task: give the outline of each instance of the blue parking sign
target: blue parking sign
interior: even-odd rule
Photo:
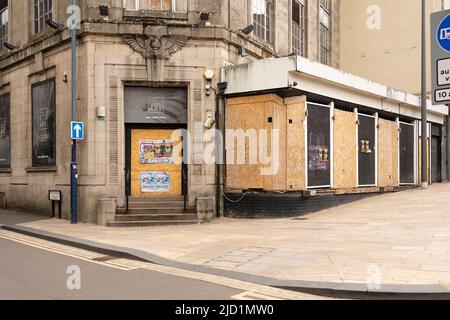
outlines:
[[[74,140],[84,140],[84,123],[82,122],[71,121],[71,139]]]
[[[442,49],[448,52],[450,52],[450,15],[447,15],[441,22],[438,29],[437,34],[437,38],[438,42]]]

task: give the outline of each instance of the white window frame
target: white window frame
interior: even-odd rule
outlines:
[[[48,18],[49,14],[53,20],[55,9],[56,1],[53,0],[33,0],[33,4],[32,8],[33,14],[33,28],[34,34],[40,33],[40,32],[44,31],[46,27],[45,24],[45,20]],[[40,12],[40,7],[39,3],[46,3],[44,2],[49,1],[51,4],[51,10],[47,12],[44,13]],[[37,3],[38,11],[38,16],[36,17],[36,5]],[[40,28],[40,19],[43,19],[42,24],[42,28]],[[37,21],[37,26],[36,24]]]
[[[123,7],[125,10],[129,10],[134,11],[139,10],[139,8],[140,0],[123,0]],[[134,3],[134,8],[127,8],[127,4],[130,3]]]
[[[160,2],[160,8],[155,11],[175,12],[181,13],[185,13],[187,12],[188,0],[171,0],[171,10],[169,11],[163,10],[163,1],[165,0],[159,0]],[[123,0],[123,9],[126,10],[135,11],[140,10],[140,1],[146,1],[149,5],[151,8],[150,4],[151,0]],[[186,9],[181,11],[177,11],[177,2],[180,1],[185,1],[186,3]],[[127,3],[134,3],[133,8],[127,8]],[[151,10],[155,10],[156,9],[149,9]]]
[[[331,13],[332,9],[332,0],[326,0],[327,5],[328,4],[329,8],[322,7],[322,1],[319,1],[319,30],[318,34],[319,38],[319,59],[322,64],[331,65],[332,63],[332,30],[331,21],[332,17]],[[321,45],[324,40],[322,34],[323,29],[326,34],[326,46]],[[326,56],[322,55],[325,50]]]
[[[291,0],[290,7],[290,18],[291,36],[290,34],[291,52],[292,52],[303,57],[307,57],[307,0]],[[299,3],[300,25],[295,22],[293,18],[293,8],[294,2]],[[298,48],[297,44],[300,40],[300,48]]]
[[[276,10],[275,5],[275,0],[250,0],[250,14],[251,20],[250,20],[252,24],[255,28],[253,34],[256,38],[261,40],[269,44],[274,45],[275,43],[275,29],[276,25],[275,22],[276,18],[275,13]],[[255,13],[259,13],[264,15],[264,25],[255,20]],[[258,26],[264,30],[263,35],[258,34]],[[258,8],[258,2],[264,2],[264,8]],[[270,11],[266,13],[267,4],[271,5],[270,6]]]
[[[1,10],[0,13],[0,29],[1,27],[0,34],[0,51],[3,50],[3,43],[8,41],[9,39],[9,7],[7,6]],[[3,23],[3,19],[2,19],[5,12],[6,12],[6,23]],[[5,29],[6,29],[4,33],[3,32],[4,26],[6,26]]]

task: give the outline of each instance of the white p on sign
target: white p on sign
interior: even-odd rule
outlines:
[[[71,124],[71,139],[74,140],[84,140],[84,123],[82,122],[78,122],[72,121]]]

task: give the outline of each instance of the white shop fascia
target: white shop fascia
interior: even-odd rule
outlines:
[[[397,90],[319,63],[313,62],[299,56],[291,56],[282,58],[260,60],[247,64],[225,67],[223,81],[229,82],[225,94],[230,96],[270,92],[281,92],[290,95],[309,93],[327,97],[331,99],[368,107],[372,109],[420,120],[421,116],[420,97],[415,95]],[[449,114],[448,106],[442,105],[432,105],[428,99],[428,121],[440,124],[444,123],[445,116]]]

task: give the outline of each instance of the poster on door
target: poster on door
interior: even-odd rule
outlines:
[[[169,140],[160,140],[156,141],[140,140],[140,164],[174,164],[173,153],[173,142]]]
[[[165,193],[170,192],[170,177],[169,173],[165,172],[141,172],[140,176],[141,184],[141,193]]]

